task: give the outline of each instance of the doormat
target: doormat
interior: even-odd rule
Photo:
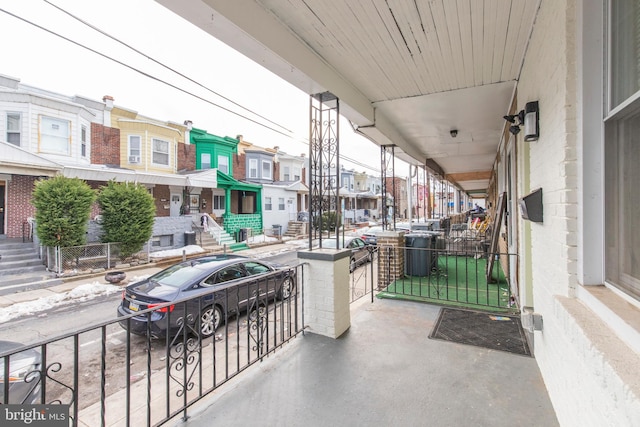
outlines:
[[[519,317],[506,316],[458,309],[442,308],[438,319],[434,328],[428,338],[442,340],[481,347],[529,356],[531,355]]]

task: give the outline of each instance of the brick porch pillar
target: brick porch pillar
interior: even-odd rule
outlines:
[[[379,248],[378,265],[378,290],[384,289],[392,282],[404,276],[404,263],[405,231],[384,231],[377,234],[377,244]]]

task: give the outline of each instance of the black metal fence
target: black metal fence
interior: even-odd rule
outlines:
[[[353,303],[368,295],[370,296],[372,303],[374,300],[374,295],[378,280],[378,246],[372,245],[367,247],[370,251],[370,255],[361,259],[361,260],[350,273],[350,302]]]
[[[286,270],[286,277],[293,278],[293,286],[286,291],[282,286],[283,271],[263,276],[169,303],[160,303],[134,313],[43,342],[14,349],[0,354],[1,369],[4,379],[0,403],[69,404],[70,425],[104,426],[109,425],[142,426],[161,425],[176,417],[186,418],[191,406],[257,362],[262,360],[302,332],[304,323],[303,303],[304,263]],[[212,314],[211,307],[218,307],[221,323],[215,331],[207,329]]]
[[[121,264],[126,264],[130,266],[145,264],[150,262],[150,245],[148,241],[139,252],[126,257],[122,256],[120,248],[121,243],[94,243],[85,245],[69,247],[44,247],[43,255],[43,261],[48,270],[55,273],[59,276],[71,276],[95,272],[98,270],[106,270],[114,268]]]
[[[386,276],[377,284],[381,297],[399,298],[478,309],[486,309],[500,311],[517,311],[514,292],[509,279],[509,268],[515,268],[517,255],[506,253],[489,253],[487,247],[477,240],[456,238],[451,241],[423,247],[390,247],[384,246],[379,248],[379,262]]]

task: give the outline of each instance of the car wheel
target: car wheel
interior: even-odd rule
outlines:
[[[291,295],[293,288],[293,282],[291,278],[292,277],[285,277],[281,285],[280,289],[278,293],[278,299],[283,300],[284,300],[288,299]]]
[[[222,321],[222,313],[221,309],[217,306],[209,306],[204,309],[201,314],[200,325],[200,333],[202,338],[207,338],[213,335],[220,325]]]
[[[254,323],[258,322],[262,323],[262,322],[266,316],[267,312],[267,308],[265,304],[263,303],[259,303],[257,308],[254,307],[249,313],[248,316],[249,323]]]
[[[351,258],[350,261],[350,273],[354,271],[355,271],[356,267],[357,267],[355,258]]]

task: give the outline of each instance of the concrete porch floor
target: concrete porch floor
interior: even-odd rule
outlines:
[[[344,335],[336,340],[309,333],[299,337],[262,363],[253,367],[190,409],[188,421],[175,420],[173,425],[193,427],[217,425],[234,426],[262,425],[273,426],[505,426],[555,426],[558,422],[534,358],[427,338],[439,315],[440,306],[405,301],[378,299],[372,304],[365,298],[351,308],[352,326]]]

